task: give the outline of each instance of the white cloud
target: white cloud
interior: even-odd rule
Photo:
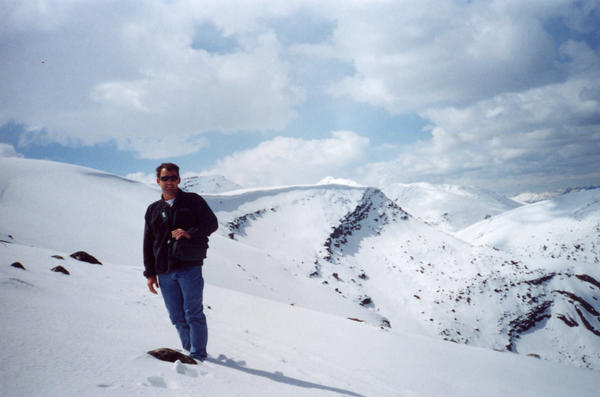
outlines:
[[[0,31],[4,54],[0,59],[0,71],[3,76],[3,88],[0,94],[0,125],[13,120],[30,130],[45,129],[44,139],[90,145],[114,139],[121,149],[133,149],[142,157],[155,157],[161,150],[161,139],[168,135],[179,141],[197,140],[202,133],[217,131],[228,133],[239,131],[275,131],[283,129],[296,115],[295,107],[304,100],[304,89],[289,82],[290,67],[282,57],[280,45],[273,33],[266,30],[236,31],[240,36],[239,45],[228,53],[214,53],[192,48],[194,29],[204,18],[211,18],[206,9],[181,2],[164,3],[159,1],[114,3],[114,9],[107,4],[47,1],[38,3],[38,8],[15,5],[1,20],[6,24]],[[218,14],[223,9],[213,4],[206,8]],[[156,140],[155,149],[149,149],[152,140]]]
[[[100,104],[109,104],[119,108],[125,108],[126,111],[136,111],[146,113],[150,111],[142,102],[142,97],[146,94],[142,82],[107,82],[105,83],[101,83],[94,87],[91,93],[91,100]]]
[[[23,157],[23,155],[16,152],[15,148],[12,145],[4,143],[0,143],[0,158],[15,157]]]
[[[177,131],[172,131],[175,133],[161,136],[155,136],[135,137],[123,139],[119,139],[120,147],[125,150],[131,150],[136,152],[139,158],[160,160],[161,159],[175,158],[181,156],[192,154],[196,152],[207,145],[208,141],[201,136],[182,136],[177,134]]]
[[[363,166],[363,178],[473,182],[491,177],[507,186],[517,180],[532,182],[596,178],[599,122],[600,81],[596,31],[600,17],[599,2],[530,0],[441,2],[434,0],[363,1],[245,0],[232,4],[220,1],[116,1],[87,3],[71,0],[45,0],[33,2],[10,2],[0,17],[0,71],[4,81],[0,96],[0,125],[11,120],[35,132],[21,137],[22,142],[54,142],[89,145],[114,139],[120,149],[134,150],[139,157],[156,159],[191,154],[206,146],[205,132],[262,132],[267,141],[250,150],[222,157],[216,166],[255,184],[313,182],[329,174],[351,177],[351,169],[361,157],[351,149],[367,150],[358,138],[340,159],[320,164],[317,159],[336,158],[336,154],[311,156],[303,151],[314,141],[272,136],[290,134],[286,129],[298,116],[317,121],[327,116],[303,102],[331,94],[330,117],[343,120],[345,115],[335,113],[348,99],[365,104],[365,113],[376,107],[395,114],[418,114],[431,124],[432,138],[405,148],[397,142],[380,142],[372,151],[381,155],[399,151],[396,161]],[[203,31],[219,43],[211,50]],[[351,137],[316,140],[349,143]],[[290,159],[283,150],[294,152],[303,162]],[[302,162],[308,168],[292,178]]]
[[[425,116],[434,123],[431,140],[405,147],[394,161],[368,164],[362,170],[362,178],[370,183],[378,184],[423,181],[475,184],[494,190],[518,192],[521,186],[534,185],[541,189],[549,186],[556,188],[585,184],[590,180],[600,181],[600,95],[588,96],[588,92],[600,92],[600,80],[583,78],[526,91],[516,94],[503,94],[464,108],[449,107],[428,110]]]
[[[423,110],[433,106],[464,106],[502,93],[520,91],[560,80],[562,76],[556,47],[550,33],[544,29],[544,23],[551,17],[559,17],[567,8],[565,2],[549,3],[545,1],[521,2],[516,1],[502,2],[475,1],[471,2],[442,2],[432,0],[419,2],[407,1],[390,2],[374,6],[369,3],[349,8],[340,19],[331,51],[337,56],[351,61],[357,70],[354,75],[343,78],[330,87],[330,93],[337,96],[349,95],[357,101],[385,108],[392,113],[404,113]]]
[[[307,140],[297,138],[279,137],[263,142],[254,148],[235,153],[219,160],[214,168],[207,173],[224,175],[229,179],[243,186],[262,186],[307,183],[315,183],[328,175],[344,173],[347,167],[361,160],[369,144],[369,139],[348,131],[337,131],[332,133],[332,138]]]

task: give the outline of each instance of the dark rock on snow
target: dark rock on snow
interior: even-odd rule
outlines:
[[[178,360],[186,364],[198,364],[193,358],[182,353],[169,348],[160,348],[146,352],[150,355],[162,361],[175,362]]]
[[[52,255],[52,258],[63,260],[64,260],[64,257],[63,257],[59,255]]]
[[[51,269],[51,270],[55,272],[59,272],[68,275],[70,274],[68,270],[61,266],[57,266]]]
[[[26,269],[22,263],[18,262],[15,262],[10,265],[10,266],[24,270],[26,270]]]
[[[74,253],[69,256],[77,260],[82,261],[93,264],[97,264],[102,265],[102,263],[96,259],[96,258],[84,251],[78,251]]]
[[[362,323],[365,321],[357,318],[348,317],[347,319],[358,322]]]
[[[0,243],[1,242],[9,244],[11,244],[14,242],[2,239],[0,239]],[[8,235],[8,237],[12,240],[15,238],[11,235]]]
[[[382,319],[381,326],[382,327],[388,328],[392,328],[390,321],[387,319]]]

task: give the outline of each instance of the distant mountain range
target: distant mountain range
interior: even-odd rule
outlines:
[[[565,194],[576,192],[600,189],[600,186],[591,186],[580,187],[576,187],[561,189],[557,191],[552,192],[532,193],[522,193],[516,196],[512,197],[512,199],[518,202],[527,203],[533,203],[553,198]]]
[[[246,246],[250,246],[274,258],[296,277],[308,277],[318,285],[376,314],[372,320],[384,327],[398,327],[404,331],[435,335],[456,342],[521,353],[597,369],[600,364],[600,270],[598,266],[600,255],[600,191],[571,193],[549,201],[528,206],[523,206],[482,189],[420,185],[396,187],[400,193],[392,200],[379,189],[336,185],[293,187],[225,196],[208,196],[209,202],[225,226],[220,233]],[[453,235],[447,231],[468,224],[469,219],[480,221]],[[411,215],[410,207],[421,216]]]
[[[240,187],[221,178],[209,179],[194,177],[183,180],[183,189],[201,192],[220,220],[220,229],[211,239],[211,248],[205,269],[212,284],[265,298],[349,317],[383,328],[503,351],[508,351],[600,370],[600,189],[572,192],[539,203],[525,205],[476,187],[422,184],[396,185],[379,188],[334,183],[215,193]],[[103,258],[114,263],[141,265],[141,249],[130,249],[140,244],[145,207],[160,194],[146,185],[98,171],[56,163],[22,159],[0,160],[5,172],[0,178],[0,239],[26,245],[71,252],[81,249],[102,254]]]
[[[425,222],[435,226],[440,229],[449,232],[455,232],[475,223],[515,208],[522,204],[491,191],[473,186],[437,185],[426,183],[414,183],[410,184],[392,184],[382,188],[383,192],[392,200],[413,215]]]
[[[180,186],[183,190],[201,194],[208,193],[219,193],[241,189],[241,186],[231,181],[220,175],[187,175],[182,178]]]

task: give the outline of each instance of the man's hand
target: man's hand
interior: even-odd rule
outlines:
[[[186,231],[180,228],[179,228],[177,229],[176,229],[171,232],[172,238],[176,239],[174,240],[178,240],[182,237],[189,239],[191,238],[191,235]]]
[[[154,287],[159,288],[159,285],[156,276],[152,276],[147,279],[147,285],[150,291],[154,294],[158,294],[158,293]]]

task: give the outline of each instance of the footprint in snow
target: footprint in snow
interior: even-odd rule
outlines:
[[[150,386],[163,388],[167,388],[167,385],[165,381],[162,377],[158,376],[151,376],[147,378],[147,380],[149,384],[144,384]]]
[[[186,376],[193,377],[198,377],[198,371],[192,368],[188,365],[182,363],[182,362],[178,360],[174,362],[173,367],[174,371],[179,374]],[[205,376],[208,372],[201,371],[201,375]]]
[[[142,383],[143,386],[150,386],[158,388],[173,389],[178,389],[179,385],[175,382],[169,380],[169,381],[165,380],[163,377],[159,376],[151,376],[146,379],[147,382]]]
[[[100,383],[102,384],[98,384],[97,387],[107,389],[112,389],[118,387],[115,385],[104,383]]]

